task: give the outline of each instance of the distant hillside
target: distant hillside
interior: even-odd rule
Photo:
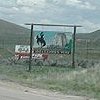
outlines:
[[[20,44],[29,44],[30,34],[30,30],[21,26],[15,24],[10,22],[5,21],[0,19],[0,48],[10,48],[14,50],[15,46],[15,45]]]
[[[84,40],[90,40],[90,42],[89,47],[91,43],[91,47],[96,48],[100,48],[100,30],[98,30],[90,33],[85,33],[81,34],[81,33],[76,35],[77,40],[78,39],[81,39],[84,41],[80,43],[80,45],[85,44],[85,41]]]
[[[29,29],[23,27],[10,22],[5,21],[0,19],[0,35],[3,34],[24,34],[29,32]]]
[[[100,40],[100,30],[99,30],[89,33],[77,34],[76,38],[85,39],[96,40]]]

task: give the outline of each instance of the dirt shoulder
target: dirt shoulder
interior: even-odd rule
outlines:
[[[35,89],[27,87],[20,85],[17,83],[4,80],[0,80],[0,87],[1,87],[5,88],[9,90],[13,90],[17,92],[20,91],[26,93],[35,94],[40,96],[44,96],[58,98],[61,100],[94,100],[96,99],[91,99],[87,97],[75,96],[68,95],[64,95],[58,92],[53,92],[41,89]]]

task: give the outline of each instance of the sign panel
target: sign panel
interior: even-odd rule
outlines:
[[[33,54],[67,54],[71,54],[72,44],[72,33],[68,32],[64,32],[48,31],[34,31],[34,40],[33,38],[34,42],[33,40],[34,44],[33,49]],[[16,45],[15,48],[15,54],[17,55],[21,54],[20,55],[24,57],[26,56],[29,56],[30,52],[30,45]],[[36,56],[38,55],[34,55]]]
[[[28,45],[16,45],[15,48],[15,53],[21,53],[26,54],[30,53],[30,46]]]
[[[20,59],[29,59],[30,51],[30,46],[28,45],[16,45],[15,48],[15,57],[17,60]],[[46,60],[48,58],[48,54],[43,53],[45,54],[40,53],[42,54],[38,53],[34,54],[36,53],[32,53],[32,57],[33,59],[37,59],[40,60],[38,59],[42,60]]]
[[[63,32],[49,31],[34,31],[34,37],[35,35],[34,40],[34,52],[36,53],[40,53],[38,52],[42,53],[46,52],[47,53],[59,53],[57,54],[62,53],[66,53],[70,54],[71,53],[72,43],[72,33],[70,32]]]

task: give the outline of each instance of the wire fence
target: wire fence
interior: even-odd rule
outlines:
[[[100,46],[96,45],[98,43],[93,41],[94,40],[91,40],[82,39],[77,41],[76,39],[76,61],[78,65],[79,66],[86,67],[90,67],[96,65],[94,64],[100,62]]]
[[[19,35],[17,34],[13,36],[9,35],[1,37],[3,38],[0,37],[0,61],[1,65],[3,63],[9,64],[7,63],[12,64],[26,64],[26,62],[28,66],[28,63],[29,59],[25,60],[17,60],[17,61],[13,58],[15,58],[15,46],[18,45],[30,45],[30,34],[23,34]],[[80,41],[76,39],[75,57],[75,64],[77,68],[77,66],[86,67],[91,66],[100,61],[100,48],[94,41],[90,40],[91,41],[83,40],[85,41],[81,40]],[[66,67],[67,66],[71,66],[72,62],[72,52],[71,54],[63,53],[49,53],[48,55],[48,59],[49,60],[45,61],[38,59],[39,60],[33,59],[32,63],[33,67],[35,65],[40,65],[38,66],[43,65],[58,66],[62,66]]]

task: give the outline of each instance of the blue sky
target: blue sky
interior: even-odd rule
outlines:
[[[91,32],[100,29],[100,1],[98,0],[0,0],[0,19],[2,19],[15,23],[19,25],[26,26],[23,24],[28,22],[35,23],[41,23],[64,24],[76,24],[81,25],[84,27],[77,30],[79,32]]]

